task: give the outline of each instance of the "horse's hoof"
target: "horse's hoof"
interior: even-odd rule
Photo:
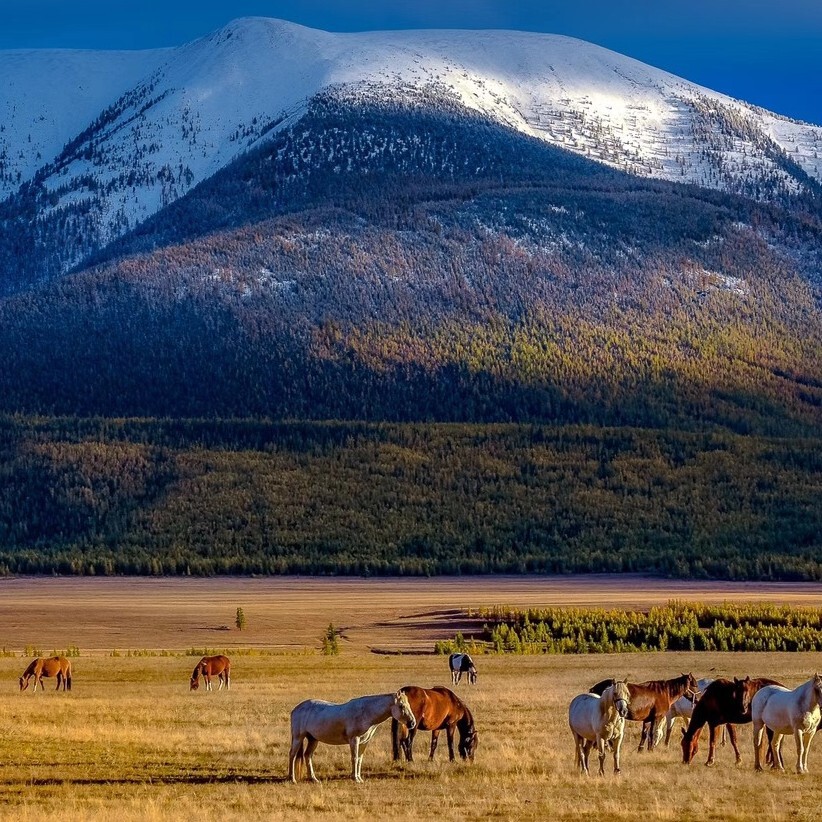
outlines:
[[[709,760],[705,762],[706,767],[713,767],[715,763],[715,761],[713,760]]]

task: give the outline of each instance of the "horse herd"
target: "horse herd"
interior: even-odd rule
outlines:
[[[766,678],[702,679],[697,681],[690,672],[671,679],[632,683],[625,679],[604,679],[571,700],[568,717],[574,741],[576,767],[588,775],[590,751],[596,746],[599,759],[599,773],[604,775],[608,749],[612,752],[614,773],[620,773],[620,756],[626,721],[642,722],[639,750],[656,748],[664,735],[667,746],[676,718],[688,720],[681,739],[683,762],[690,765],[697,753],[700,736],[706,724],[709,730],[708,766],[713,764],[720,730],[727,733],[738,764],[741,760],[735,726],[753,722],[754,767],[763,770],[763,737],[767,732],[768,744],[764,762],[784,771],[781,747],[786,734],[796,738],[796,773],[807,773],[808,750],[822,718],[822,677],[818,673],[792,690],[775,680]],[[454,738],[459,733],[458,753],[463,760],[473,761],[479,740],[471,711],[453,691],[445,687],[405,686],[396,692],[359,697],[341,704],[312,699],[303,701],[292,710],[288,776],[295,783],[305,770],[312,781],[318,781],[313,768],[313,755],[319,743],[350,746],[352,779],[361,783],[363,755],[379,724],[392,719],[392,750],[394,760],[413,760],[413,744],[417,731],[432,732],[429,759],[433,759],[441,731],[446,731],[450,759],[455,761]],[[71,661],[61,656],[33,659],[19,679],[20,691],[26,690],[32,680],[43,689],[43,677],[57,677],[57,689],[72,690]],[[202,657],[191,674],[190,690],[197,690],[201,676],[210,692],[213,676],[218,679],[218,690],[231,688],[231,661],[224,655]],[[477,683],[477,669],[469,654],[452,654],[448,661],[454,687],[465,673],[470,685]]]
[[[765,763],[784,771],[781,747],[785,735],[794,735],[797,755],[796,773],[806,773],[809,747],[822,718],[822,677],[817,673],[807,681],[792,690],[775,680],[764,678],[704,679],[697,681],[689,672],[673,679],[631,683],[626,680],[608,679],[595,684],[588,692],[574,697],[569,706],[569,723],[574,740],[576,766],[588,774],[590,750],[596,745],[599,761],[599,773],[603,774],[608,748],[613,754],[614,773],[620,773],[620,754],[626,719],[642,722],[639,750],[655,748],[664,732],[668,744],[673,724],[678,716],[689,720],[681,741],[684,764],[690,764],[697,754],[700,735],[706,724],[709,729],[709,750],[706,765],[714,765],[716,745],[720,728],[726,728],[738,764],[742,759],[737,742],[736,725],[753,722],[754,765],[757,772],[763,769],[762,750],[765,732],[769,741]]]

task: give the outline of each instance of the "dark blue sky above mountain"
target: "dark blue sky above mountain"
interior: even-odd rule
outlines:
[[[788,115],[822,124],[822,2],[818,0],[566,0],[412,0],[193,0],[37,0],[3,0],[3,25],[0,29],[0,48],[62,47],[79,48],[140,48],[176,45],[205,34],[236,17],[251,15],[278,17],[309,26],[335,31],[423,28],[504,28],[566,34],[602,45],[709,87]]]

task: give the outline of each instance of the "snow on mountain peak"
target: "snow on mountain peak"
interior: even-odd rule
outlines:
[[[795,122],[755,108],[598,46],[562,36],[504,31],[414,31],[331,34],[271,18],[240,18],[209,35],[175,49],[146,52],[0,52],[0,198],[37,173],[57,199],[55,207],[93,195],[99,203],[100,242],[122,234],[280,128],[294,122],[314,95],[326,87],[369,86],[389,100],[393,89],[445,87],[467,107],[530,136],[636,174],[733,190],[764,175],[782,180],[789,191],[801,185],[791,168],[822,181],[818,155],[822,145],[822,128]]]

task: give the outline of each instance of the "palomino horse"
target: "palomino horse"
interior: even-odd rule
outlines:
[[[214,656],[205,656],[198,662],[193,671],[190,682],[190,690],[197,690],[199,687],[199,679],[201,675],[205,682],[207,692],[212,690],[211,677],[217,675],[219,682],[218,690],[221,690],[225,683],[226,689],[230,689],[230,670],[231,664],[229,658],[223,655],[218,655]]]
[[[778,684],[774,680],[764,679],[729,680],[721,678],[715,680],[708,685],[694,707],[687,729],[683,730],[682,742],[683,760],[684,764],[691,764],[698,751],[698,742],[703,727],[707,724],[709,728],[709,750],[706,765],[713,766],[719,727],[727,727],[728,735],[735,754],[737,764],[741,761],[735,725],[751,723],[750,701],[751,695],[766,685]],[[745,697],[746,687],[750,695]]]
[[[473,761],[478,742],[478,735],[475,729],[473,717],[467,706],[449,689],[441,686],[430,689],[413,686],[405,686],[401,690],[406,696],[416,721],[416,727],[410,728],[404,733],[404,725],[392,718],[392,737],[393,759],[399,761],[401,747],[407,761],[413,761],[412,749],[416,731],[432,731],[429,760],[433,760],[440,731],[446,729],[450,761],[455,761],[454,744],[454,733],[455,727],[459,732],[460,739],[458,747],[460,757],[465,760]]]
[[[26,690],[29,684],[30,679],[34,678],[33,692],[36,692],[38,683],[43,690],[42,678],[56,676],[57,680],[56,691],[62,686],[64,691],[70,691],[72,682],[71,669],[71,662],[63,656],[55,656],[50,658],[36,658],[29,665],[19,680],[20,690]]]
[[[770,747],[773,753],[773,767],[784,770],[781,748],[784,735],[791,734],[795,736],[797,755],[796,770],[797,774],[808,773],[807,761],[810,745],[822,718],[822,678],[817,672],[813,677],[793,690],[777,685],[764,686],[754,695],[750,705],[754,728],[755,770],[762,770],[761,749],[763,731],[766,726],[774,732]]]
[[[627,683],[630,695],[630,707],[626,719],[643,722],[638,751],[642,750],[647,741],[648,751],[654,747],[658,736],[657,725],[666,715],[672,704],[683,695],[693,697],[698,691],[698,683],[690,672],[668,680],[647,681],[642,683]],[[598,683],[590,689],[591,693],[602,694],[606,688],[615,683],[615,680],[609,679]]]
[[[469,654],[465,653],[452,653],[449,657],[449,666],[451,673],[452,685],[457,685],[461,680],[463,673],[467,673],[467,680],[469,684],[476,684],[477,678],[477,670],[473,661]]]
[[[578,695],[571,702],[569,708],[569,724],[574,738],[576,766],[589,775],[588,759],[591,748],[596,744],[599,757],[599,774],[604,776],[604,763],[606,756],[606,745],[610,745],[613,751],[614,767],[614,774],[621,772],[619,758],[624,731],[625,719],[629,711],[630,694],[627,681],[613,680],[613,684],[605,689],[601,696],[590,692]]]
[[[352,777],[356,782],[363,782],[361,772],[364,753],[379,724],[391,717],[413,729],[416,721],[406,696],[402,691],[394,693],[366,696],[354,699],[342,704],[331,703],[319,700],[306,700],[295,707],[291,713],[291,743],[288,775],[292,782],[297,782],[298,772],[306,763],[311,781],[318,782],[313,766],[313,755],[319,742],[334,745],[349,745],[351,753]]]

